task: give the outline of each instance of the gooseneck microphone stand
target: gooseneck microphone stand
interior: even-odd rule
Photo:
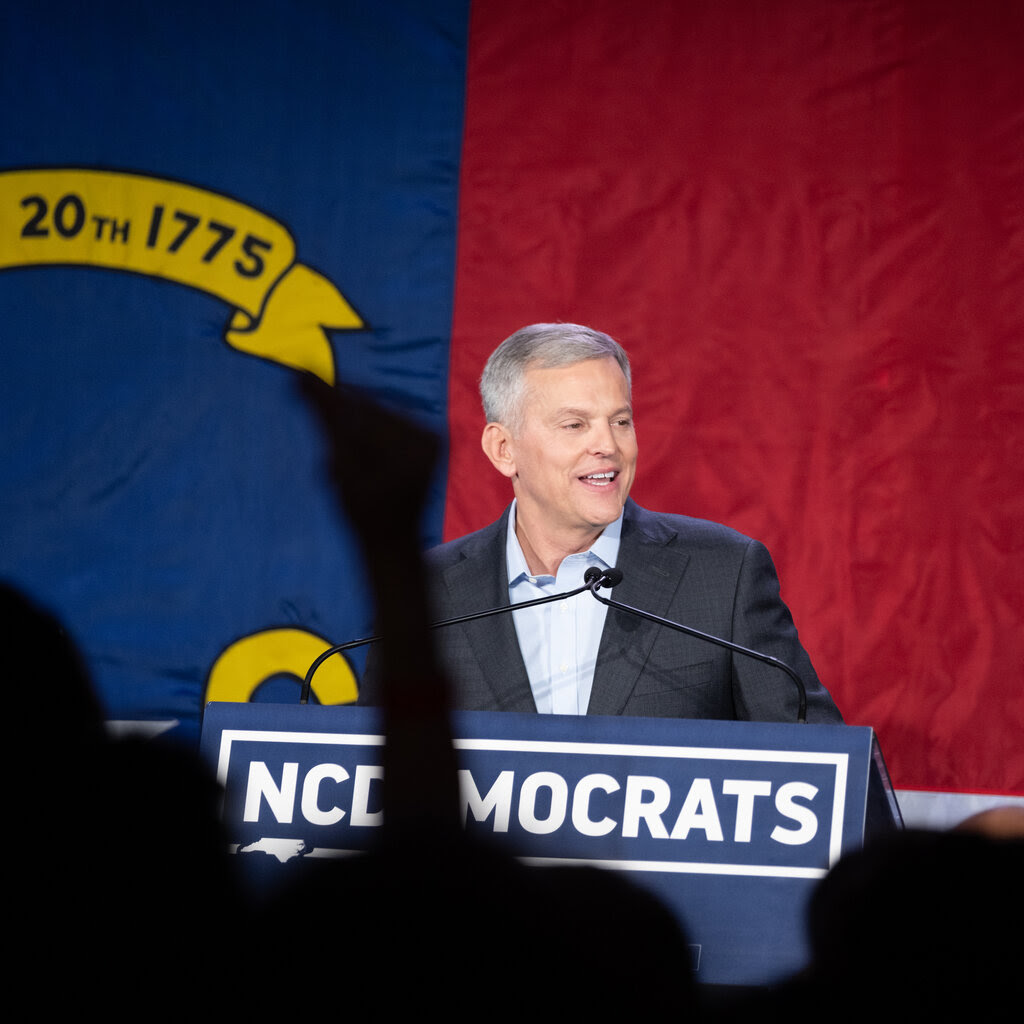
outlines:
[[[595,582],[601,576],[602,570],[592,566],[585,573],[583,585],[573,590],[515,604],[505,605],[436,622],[429,625],[429,629],[437,629],[466,622],[571,598],[591,589]],[[382,635],[375,635],[331,646],[315,659],[308,669],[303,681],[300,699],[300,704],[308,704],[313,675],[324,661],[336,654],[383,640]]]

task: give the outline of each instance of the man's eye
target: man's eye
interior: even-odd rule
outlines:
[[[573,430],[580,430],[583,426],[583,422],[575,421],[570,423],[565,424],[566,429]]]

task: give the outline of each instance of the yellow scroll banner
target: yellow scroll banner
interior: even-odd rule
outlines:
[[[296,261],[295,241],[281,224],[254,208],[213,192],[161,178],[122,172],[65,168],[0,171],[0,269],[41,265],[91,265],[167,279],[212,294],[235,308],[225,332],[225,342],[238,350],[313,373],[333,385],[335,377],[334,357],[325,330],[361,328],[362,320],[330,280]]]

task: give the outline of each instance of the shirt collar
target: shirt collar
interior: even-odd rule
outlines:
[[[508,516],[506,547],[506,560],[508,572],[508,581],[510,588],[523,579],[536,580],[530,572],[515,531],[516,511],[516,499],[513,499]],[[621,511],[619,517],[605,528],[591,546],[588,553],[594,556],[604,569],[613,567],[617,560],[624,514]]]

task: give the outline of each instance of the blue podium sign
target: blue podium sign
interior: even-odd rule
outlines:
[[[777,979],[805,962],[802,914],[812,886],[845,851],[860,845],[867,831],[899,820],[872,729],[859,727],[460,712],[453,715],[463,819],[468,831],[489,837],[530,864],[590,864],[619,871],[654,892],[680,916],[694,944],[698,979],[716,984],[758,984]],[[224,818],[235,849],[241,854],[263,854],[284,861],[299,857],[340,856],[371,847],[383,820],[380,786],[383,738],[375,709],[257,704],[210,704],[204,720],[202,748],[224,788]]]

